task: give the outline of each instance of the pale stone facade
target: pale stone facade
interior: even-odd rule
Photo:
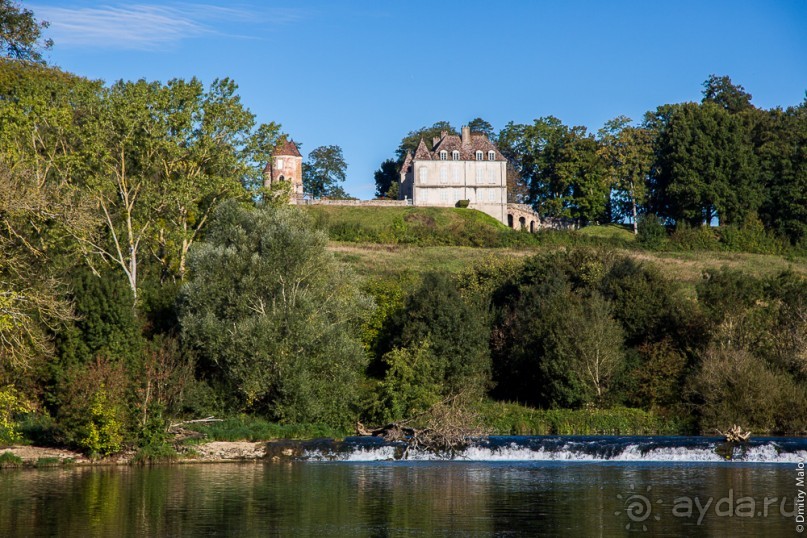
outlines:
[[[422,138],[415,153],[407,155],[401,170],[399,198],[410,200],[416,206],[455,207],[459,200],[469,200],[469,207],[486,213],[507,225],[506,161],[493,143],[483,134],[470,132],[469,127],[462,127],[462,137],[445,132],[433,140],[432,150],[428,150]]]
[[[264,170],[264,186],[268,188],[277,182],[287,182],[291,183],[292,189],[290,202],[293,204],[301,203],[303,199],[302,162],[302,157],[296,145],[293,141],[287,141],[278,147],[278,149],[273,153],[271,161],[267,164]]]

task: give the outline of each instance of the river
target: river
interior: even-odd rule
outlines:
[[[303,461],[232,464],[203,464],[105,467],[98,466],[0,470],[0,536],[601,536],[793,536],[799,533],[800,480],[807,444],[803,439],[760,440],[738,460],[713,459],[704,446],[714,442],[695,438],[497,438],[448,461],[425,458],[402,461],[389,460],[388,447],[360,441],[308,449]]]

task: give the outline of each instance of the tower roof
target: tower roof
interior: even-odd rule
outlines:
[[[293,140],[287,140],[282,143],[272,155],[279,156],[289,156],[302,157],[296,145]]]

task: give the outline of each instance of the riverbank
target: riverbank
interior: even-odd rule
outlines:
[[[652,435],[644,436],[573,435],[525,436],[483,436],[449,452],[434,451],[420,447],[412,447],[400,442],[387,442],[380,438],[367,436],[301,440],[279,439],[260,441],[211,441],[188,445],[177,444],[170,458],[144,458],[135,452],[125,452],[109,458],[91,459],[70,450],[18,445],[0,449],[0,468],[21,467],[36,468],[74,465],[85,466],[122,466],[144,463],[196,463],[325,461],[362,462],[445,460],[503,462],[549,461],[568,462],[580,461],[599,462],[684,462],[795,463],[807,461],[807,437],[757,437],[745,442],[727,442],[721,437]]]
[[[136,451],[125,451],[115,455],[102,458],[92,459],[80,452],[62,448],[43,447],[19,445],[0,448],[0,459],[6,454],[11,454],[0,461],[0,467],[12,467],[16,466],[35,467],[67,465],[129,465],[136,462]],[[171,463],[206,463],[239,462],[263,459],[267,453],[266,447],[271,441],[252,442],[248,441],[211,441],[204,443],[177,447],[176,458],[169,459]]]

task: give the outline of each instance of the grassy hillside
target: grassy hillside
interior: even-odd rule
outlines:
[[[659,252],[642,249],[628,227],[619,225],[590,226],[575,232],[560,232],[550,231],[534,234],[511,230],[486,214],[468,209],[446,208],[314,206],[306,208],[319,224],[327,230],[332,240],[331,249],[338,258],[354,267],[360,275],[381,276],[405,272],[420,273],[430,271],[458,272],[490,257],[521,257],[573,246],[587,246],[612,249],[654,266],[669,278],[681,281],[690,289],[705,274],[726,267],[754,275],[771,275],[787,269],[807,274],[807,260],[799,257],[720,251],[673,251]]]
[[[528,234],[520,233],[510,229],[487,214],[472,209],[447,208],[318,206],[311,206],[306,208],[313,216],[318,225],[327,230],[332,241],[389,244],[405,244],[423,246],[465,246],[490,248],[534,244],[534,240]]]

